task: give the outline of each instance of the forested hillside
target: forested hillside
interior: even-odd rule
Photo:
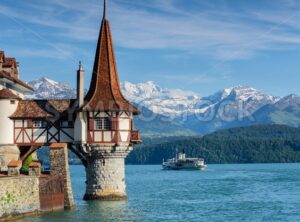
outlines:
[[[281,125],[267,125],[263,126],[253,126],[224,130],[208,135],[204,137],[176,138],[165,140],[162,137],[159,142],[155,144],[153,142],[145,141],[145,143],[137,147],[128,157],[126,161],[130,164],[160,164],[163,158],[165,159],[174,157],[177,149],[179,151],[184,149],[188,156],[195,157],[203,157],[209,163],[273,163],[300,162],[300,129]]]

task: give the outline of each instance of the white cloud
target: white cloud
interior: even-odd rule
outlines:
[[[142,1],[122,0],[110,0],[109,5],[109,15],[116,45],[124,48],[147,49],[169,49],[182,51],[180,53],[204,54],[215,57],[222,61],[241,59],[250,57],[261,51],[268,50],[286,50],[300,46],[299,36],[300,26],[300,12],[294,0],[282,0],[277,10],[264,8],[259,10],[247,9],[240,13],[230,10],[226,4],[222,10],[218,9],[212,10],[213,6],[211,2],[205,2],[207,10],[201,10],[197,13],[192,13],[178,4],[187,0],[150,0]],[[41,27],[50,27],[49,36],[57,38],[63,44],[67,45],[76,44],[68,41],[95,41],[98,35],[101,7],[98,0],[89,1],[79,0],[55,0],[49,1],[27,0],[26,4],[18,0],[20,7],[11,7],[6,0],[0,3],[0,17],[13,19],[32,31],[32,34],[39,34]],[[191,1],[189,10],[195,10],[201,2]],[[27,24],[39,25],[33,27]],[[45,43],[53,42],[49,39]]]

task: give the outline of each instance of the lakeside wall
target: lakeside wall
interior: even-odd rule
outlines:
[[[29,176],[25,175],[20,175],[20,169],[23,163],[19,160],[14,160],[9,163],[7,173],[0,173],[0,221],[9,221],[18,217],[23,216],[41,213],[42,212],[51,212],[57,210],[70,209],[74,207],[74,202],[69,169],[67,144],[58,143],[58,144],[51,144],[50,155],[51,165],[50,170],[50,174],[41,174],[41,162],[32,162],[29,166]]]
[[[32,213],[39,212],[40,208],[39,191],[39,177],[19,176],[17,177],[6,177],[0,178],[0,220],[2,220],[20,216],[28,213]]]

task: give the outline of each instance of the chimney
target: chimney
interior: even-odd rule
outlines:
[[[84,106],[84,70],[83,70],[81,62],[79,62],[79,70],[77,72],[77,97],[78,105],[80,108],[83,104]]]
[[[19,62],[16,62],[15,78],[18,79],[19,79]]]
[[[0,51],[0,70],[1,72],[3,68],[4,56],[4,51]]]

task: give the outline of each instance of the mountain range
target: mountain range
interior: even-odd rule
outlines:
[[[151,81],[143,83],[135,84],[128,82],[121,83],[121,88],[124,95],[128,100],[135,104],[143,111],[141,116],[136,118],[136,127],[142,131],[143,135],[150,136],[168,136],[185,135],[207,134],[222,129],[251,125],[270,124],[284,124],[296,127],[300,127],[300,97],[296,95],[289,95],[282,98],[272,96],[251,87],[240,86],[227,88],[219,91],[212,95],[205,97],[201,97],[196,93],[179,89],[169,89],[163,88]],[[35,89],[35,93],[26,97],[30,99],[42,99],[46,98],[51,99],[76,98],[76,89],[65,83],[57,82],[44,77],[27,83]]]

